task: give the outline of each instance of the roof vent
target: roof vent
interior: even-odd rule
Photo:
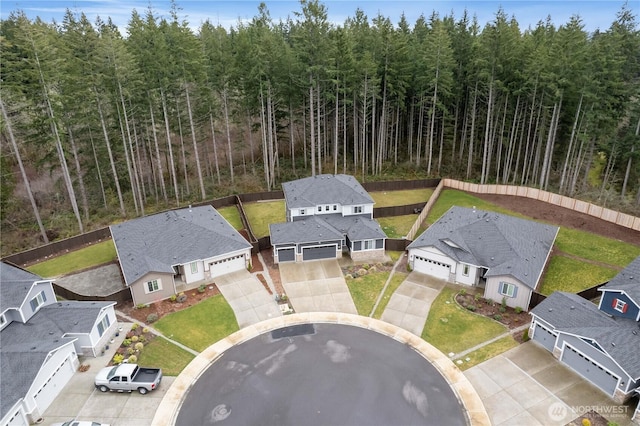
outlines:
[[[575,309],[575,306],[571,305],[573,306],[570,306],[570,309],[573,310]]]
[[[549,308],[548,311],[551,312],[554,310],[551,308]]]
[[[34,346],[30,348],[32,349],[30,350],[36,350],[36,347]]]
[[[611,342],[611,344],[614,348],[615,347],[615,343],[613,342]]]

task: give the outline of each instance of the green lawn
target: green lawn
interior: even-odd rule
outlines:
[[[152,366],[162,368],[164,376],[177,376],[195,357],[195,356],[176,345],[161,337],[155,337],[151,342],[144,347],[138,358],[138,363],[141,365]]]
[[[222,295],[215,295],[189,308],[166,316],[154,323],[154,327],[160,331],[166,336],[183,344],[188,347],[200,352],[217,341],[231,334],[239,329],[234,313]]]
[[[426,221],[431,224],[437,220],[451,207],[455,205],[456,206],[472,208],[474,206],[478,209],[508,214],[519,217],[525,217],[509,210],[503,209],[493,204],[464,192],[456,190],[448,189],[441,191],[440,195],[427,216]]]
[[[418,217],[417,215],[413,214],[411,215],[407,215],[378,218],[376,219],[387,236],[389,238],[401,238],[406,236]]]
[[[378,305],[373,315],[373,318],[380,319],[382,314],[388,303],[392,295],[406,278],[409,274],[402,272],[395,272]]]
[[[286,221],[285,204],[284,200],[276,200],[278,201],[256,202],[243,204],[244,209],[253,232],[256,237],[259,238],[269,235],[269,224],[276,223],[281,223]]]
[[[235,206],[230,206],[221,208],[217,210],[231,225],[235,230],[240,230],[244,228],[238,208],[234,205]]]
[[[458,353],[497,336],[507,331],[505,326],[485,317],[474,314],[458,306],[454,299],[457,290],[445,286],[431,306],[428,317],[421,337],[447,355],[451,352]]]
[[[583,231],[566,228],[561,228],[555,242],[556,247],[562,251],[583,258],[621,267],[625,267],[638,256],[640,255],[640,246],[627,243]]]
[[[423,189],[403,190],[392,191],[370,192],[369,194],[374,200],[375,204],[374,207],[383,207],[407,205],[419,203],[423,202],[426,203],[433,193],[433,189],[427,188],[421,188]]]
[[[618,270],[606,268],[559,255],[551,256],[545,275],[538,291],[543,294],[549,295],[554,291],[562,291],[576,293],[609,280],[619,273]]]
[[[117,260],[117,255],[113,241],[110,239],[105,241],[91,245],[81,249],[67,253],[31,266],[26,269],[31,272],[45,278],[50,278],[64,275]]]
[[[357,309],[359,315],[368,316],[370,313],[389,275],[389,272],[375,272],[352,279],[347,279],[346,282]]]
[[[456,365],[462,370],[468,369],[474,366],[505,352],[510,349],[518,346],[518,342],[511,336],[506,336],[477,350],[470,353],[460,359],[464,362],[458,364],[458,359],[455,360]],[[468,357],[470,361],[466,361]]]

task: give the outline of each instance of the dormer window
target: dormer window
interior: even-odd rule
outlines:
[[[363,207],[361,206],[354,206],[353,209],[353,213],[356,214],[362,213],[363,209]]]
[[[624,301],[616,298],[613,299],[612,307],[617,311],[621,313],[626,313],[628,308],[628,304]]]
[[[322,212],[322,206],[319,205],[317,208],[318,212]]]
[[[337,211],[337,205],[333,205],[333,211]]]
[[[44,291],[42,291],[30,301],[30,305],[32,309],[32,312],[36,312],[39,308],[41,306],[46,302],[46,295]]]
[[[305,209],[301,209],[299,210],[300,214],[301,215],[305,215]]]
[[[325,211],[329,211],[330,210],[330,206],[328,205],[325,206]]]

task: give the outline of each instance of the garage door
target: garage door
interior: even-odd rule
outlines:
[[[214,262],[210,264],[210,272],[212,277],[215,277],[233,272],[241,270],[245,268],[245,259],[244,255],[239,255],[232,257]]]
[[[534,329],[533,340],[538,342],[549,351],[552,352],[555,344],[556,338],[557,337],[546,328],[542,326],[537,322]]]
[[[311,260],[328,259],[333,259],[337,257],[337,245],[326,245],[328,246],[310,247],[303,248],[303,261]]]
[[[277,249],[277,252],[278,262],[285,262],[294,261],[295,259],[295,249],[293,248],[280,248],[282,249]]]
[[[15,412],[15,413],[9,420],[7,424],[7,426],[29,426],[29,422],[27,421],[26,417],[21,408]]]
[[[450,265],[440,262],[429,259],[415,255],[414,258],[414,270],[422,273],[436,277],[441,279],[448,280],[450,275]]]
[[[73,376],[74,372],[71,360],[67,357],[61,365],[60,364],[53,374],[34,395],[35,400],[40,412],[43,413],[71,378]]]
[[[616,388],[618,382],[618,378],[605,369],[599,366],[588,357],[580,353],[568,344],[564,349],[561,357],[561,361],[565,362],[568,366],[600,388],[609,395],[612,396]]]

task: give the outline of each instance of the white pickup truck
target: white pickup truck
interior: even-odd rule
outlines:
[[[95,387],[104,392],[112,391],[123,392],[131,392],[136,390],[141,394],[145,394],[157,388],[160,384],[162,377],[162,371],[158,368],[151,368],[141,367],[136,364],[125,363],[117,366],[106,367],[100,370],[95,378]]]

